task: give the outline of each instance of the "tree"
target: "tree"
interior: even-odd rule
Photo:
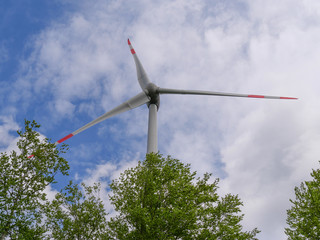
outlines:
[[[49,142],[48,139],[40,139],[40,134],[36,131],[40,126],[35,121],[31,122],[26,120],[25,123],[24,131],[18,131],[19,139],[17,143],[18,151],[13,151],[9,154],[5,153],[0,153],[0,239],[2,240],[9,236],[12,239],[41,239],[44,232],[44,228],[42,222],[42,214],[41,209],[46,199],[46,195],[43,190],[50,184],[54,182],[56,174],[61,173],[67,176],[69,167],[67,161],[59,155],[65,151],[65,146],[61,146],[60,150],[56,148],[55,144]]]
[[[48,239],[82,240],[93,239],[97,239],[99,240],[108,239],[106,234],[107,228],[106,213],[102,202],[99,197],[100,185],[96,183],[93,187],[87,186],[83,183],[81,185],[84,190],[84,194],[80,189],[78,184],[73,184],[71,180],[70,182],[64,189],[64,190],[57,194],[52,202],[47,202],[46,223],[49,234],[48,235]]]
[[[211,174],[205,174],[202,179],[196,177],[196,172],[191,172],[190,165],[185,165],[178,160],[170,157],[164,158],[160,155],[156,154],[148,154],[144,162],[139,162],[137,167],[127,170],[121,174],[119,179],[113,180],[109,187],[112,189],[111,201],[115,208],[120,213],[115,217],[111,218],[109,222],[110,236],[111,239],[255,239],[256,234],[259,232],[256,228],[248,232],[242,231],[242,227],[240,223],[243,218],[240,209],[242,203],[237,195],[233,195],[229,194],[221,198],[217,195],[218,179],[214,180],[211,184],[209,181]]]
[[[313,179],[310,181],[306,181],[301,183],[300,187],[295,187],[295,191],[296,199],[290,201],[293,205],[287,212],[287,224],[290,226],[284,230],[289,239],[320,239],[320,169],[314,170],[313,168],[311,175]]]

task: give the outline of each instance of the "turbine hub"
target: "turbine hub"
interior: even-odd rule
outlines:
[[[147,104],[149,108],[150,104],[155,104],[157,107],[158,110],[160,106],[160,95],[158,91],[158,88],[160,88],[153,83],[149,83],[144,90],[146,94],[150,97],[150,101]]]

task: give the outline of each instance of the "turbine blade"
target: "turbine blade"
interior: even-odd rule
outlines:
[[[138,107],[146,103],[150,100],[148,96],[143,92],[141,92],[141,93],[132,98],[116,107],[110,111],[104,114],[92,121],[82,127],[71,133],[59,140],[55,143],[56,145],[63,142],[68,139],[81,132],[87,129],[104,120],[124,112]]]
[[[198,95],[207,95],[222,96],[237,97],[256,98],[276,99],[286,99],[297,100],[298,98],[289,97],[269,96],[262,95],[246,94],[227,93],[219,92],[204,91],[198,90],[186,90],[172,89],[162,88],[158,88],[157,91],[160,94],[179,94]]]
[[[150,83],[150,81],[139,59],[134,49],[131,44],[130,40],[128,38],[128,43],[129,47],[134,59],[136,67],[138,81],[143,91],[149,83]]]

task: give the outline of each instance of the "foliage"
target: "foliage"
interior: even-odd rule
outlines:
[[[78,184],[73,184],[71,180],[64,190],[57,194],[52,202],[47,204],[46,223],[47,227],[50,233],[47,239],[69,239],[76,240],[85,239],[100,239],[98,240],[106,239],[106,215],[103,204],[99,197],[100,185],[96,183],[93,187],[87,186],[83,183],[81,184],[84,189],[84,194],[80,189]]]
[[[211,174],[206,174],[201,178],[196,178],[196,172],[191,172],[190,166],[170,157],[164,158],[158,154],[147,154],[145,162],[139,162],[137,167],[127,170],[121,174],[119,179],[113,181],[110,185],[112,192],[110,199],[116,210],[119,214],[107,222],[105,209],[99,196],[100,190],[100,185],[89,186],[70,183],[56,195],[54,200],[48,201],[44,190],[49,184],[54,183],[57,174],[68,175],[69,166],[66,160],[59,156],[67,150],[64,145],[59,149],[47,139],[41,139],[40,134],[36,131],[40,126],[35,122],[25,121],[24,131],[18,131],[19,139],[17,143],[18,151],[13,151],[9,154],[1,152],[0,159],[0,240],[7,239],[62,239],[69,240],[92,239],[207,239],[254,239],[259,231],[255,228],[251,231],[243,231],[241,224],[243,217],[240,208],[242,203],[237,195],[228,194],[222,198],[217,195],[218,179],[210,180]]]
[[[310,181],[306,181],[301,183],[300,187],[295,187],[295,191],[296,199],[290,201],[293,205],[291,209],[287,210],[287,224],[290,226],[284,230],[289,239],[320,239],[320,169],[312,170],[311,176],[314,178]]]
[[[110,186],[113,192],[110,198],[112,203],[119,214],[111,219],[108,224],[110,229],[110,238],[113,239],[256,239],[257,229],[247,232],[242,231],[242,227],[240,223],[243,218],[243,214],[240,214],[240,207],[242,203],[238,197],[230,194],[220,198],[217,193],[218,183],[217,179],[210,183],[210,174],[205,174],[203,178],[196,178],[196,172],[191,172],[190,165],[185,165],[179,161],[170,157],[164,158],[160,155],[156,154],[148,154],[144,162],[139,162],[137,167],[127,170],[121,174],[119,179],[113,181]]]
[[[40,239],[44,230],[41,221],[41,213],[40,209],[46,199],[46,195],[43,190],[50,184],[54,182],[56,174],[61,173],[64,175],[68,174],[69,167],[67,161],[58,155],[65,152],[65,146],[62,146],[59,151],[54,144],[45,139],[41,140],[40,135],[36,130],[41,126],[35,122],[25,121],[25,126],[24,131],[18,131],[19,139],[17,143],[18,151],[13,151],[9,154],[5,153],[1,153],[0,158],[0,240],[4,239],[8,236],[12,239]],[[32,154],[33,157],[27,158]]]

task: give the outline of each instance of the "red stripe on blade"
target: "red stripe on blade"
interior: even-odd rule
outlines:
[[[34,157],[34,155],[30,155],[30,156],[27,157],[29,158]]]
[[[60,143],[72,137],[73,136],[75,135],[72,134],[70,134],[61,139],[56,142]]]
[[[132,47],[131,52],[133,54],[135,54],[135,51]]]
[[[299,98],[287,97],[280,97],[280,99],[290,99],[297,100]]]
[[[264,96],[260,95],[248,95],[248,97],[255,98],[264,98]]]

